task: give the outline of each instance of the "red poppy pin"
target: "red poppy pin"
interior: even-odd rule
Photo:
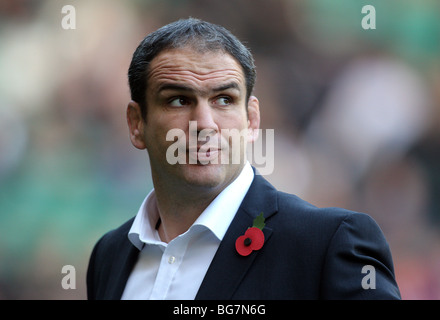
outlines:
[[[247,229],[244,235],[237,238],[235,245],[237,251],[240,255],[244,256],[248,256],[252,251],[261,249],[264,243],[265,238],[262,230],[265,225],[265,219],[263,213],[262,213],[256,217],[253,222],[253,226]]]

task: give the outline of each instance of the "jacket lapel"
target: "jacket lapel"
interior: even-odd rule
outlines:
[[[235,242],[238,237],[244,234],[247,228],[251,227],[255,218],[263,211],[266,220],[276,213],[277,209],[277,202],[276,189],[272,186],[262,177],[256,174],[249,190],[226,233],[212,262],[197,294],[195,299],[202,300],[225,299],[230,299],[251,266],[257,256],[264,249],[264,245],[261,250],[252,252],[249,256],[242,256],[238,254],[235,248]],[[266,225],[263,230],[265,237],[265,244],[269,239],[273,231]]]

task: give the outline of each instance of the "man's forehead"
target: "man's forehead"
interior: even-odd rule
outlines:
[[[236,59],[229,54],[220,50],[216,51],[210,51],[202,52],[189,48],[178,48],[176,49],[169,49],[162,52],[155,57],[150,64],[148,80],[150,85],[173,81],[181,82],[190,81],[216,81],[237,82],[238,86],[244,85],[245,82],[243,69]]]

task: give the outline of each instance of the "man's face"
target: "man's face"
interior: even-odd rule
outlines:
[[[139,132],[141,140],[149,153],[153,177],[177,185],[206,188],[217,188],[221,190],[237,177],[245,163],[246,142],[254,140],[259,124],[258,100],[254,97],[249,98],[248,112],[246,108],[246,88],[244,75],[240,64],[230,55],[219,51],[215,52],[200,53],[190,48],[181,48],[162,51],[150,64],[147,88],[147,118]],[[175,141],[167,141],[166,136],[173,129],[179,129],[185,135],[178,140],[185,143],[185,163],[171,165],[167,159],[167,150]],[[232,145],[233,139],[228,138],[232,129],[243,134],[245,141]],[[232,161],[231,157],[234,152],[239,153],[241,161]],[[198,132],[205,133],[205,138],[197,137]],[[138,148],[143,147],[142,143],[138,146],[133,142]],[[197,127],[193,126],[196,121]]]

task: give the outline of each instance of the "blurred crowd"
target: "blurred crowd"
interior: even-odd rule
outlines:
[[[124,111],[130,98],[126,75],[133,51],[145,35],[171,21],[192,16],[226,26],[253,51],[258,73],[255,93],[260,102],[263,129],[275,129],[274,173],[265,177],[280,190],[293,193],[320,207],[337,206],[367,213],[375,219],[383,230],[392,250],[397,280],[404,299],[440,299],[440,110],[440,2],[432,0],[413,1],[407,0],[295,0],[139,0],[135,1],[109,0],[0,0],[0,299],[84,299],[86,267],[92,247],[102,234],[135,215],[143,199],[152,187],[147,154],[130,146]],[[376,6],[376,30],[363,30],[361,7],[367,4]],[[63,5],[73,5],[76,10],[76,30],[64,30],[61,26]],[[76,270],[76,290],[64,290],[61,286],[63,265],[73,265]]]

